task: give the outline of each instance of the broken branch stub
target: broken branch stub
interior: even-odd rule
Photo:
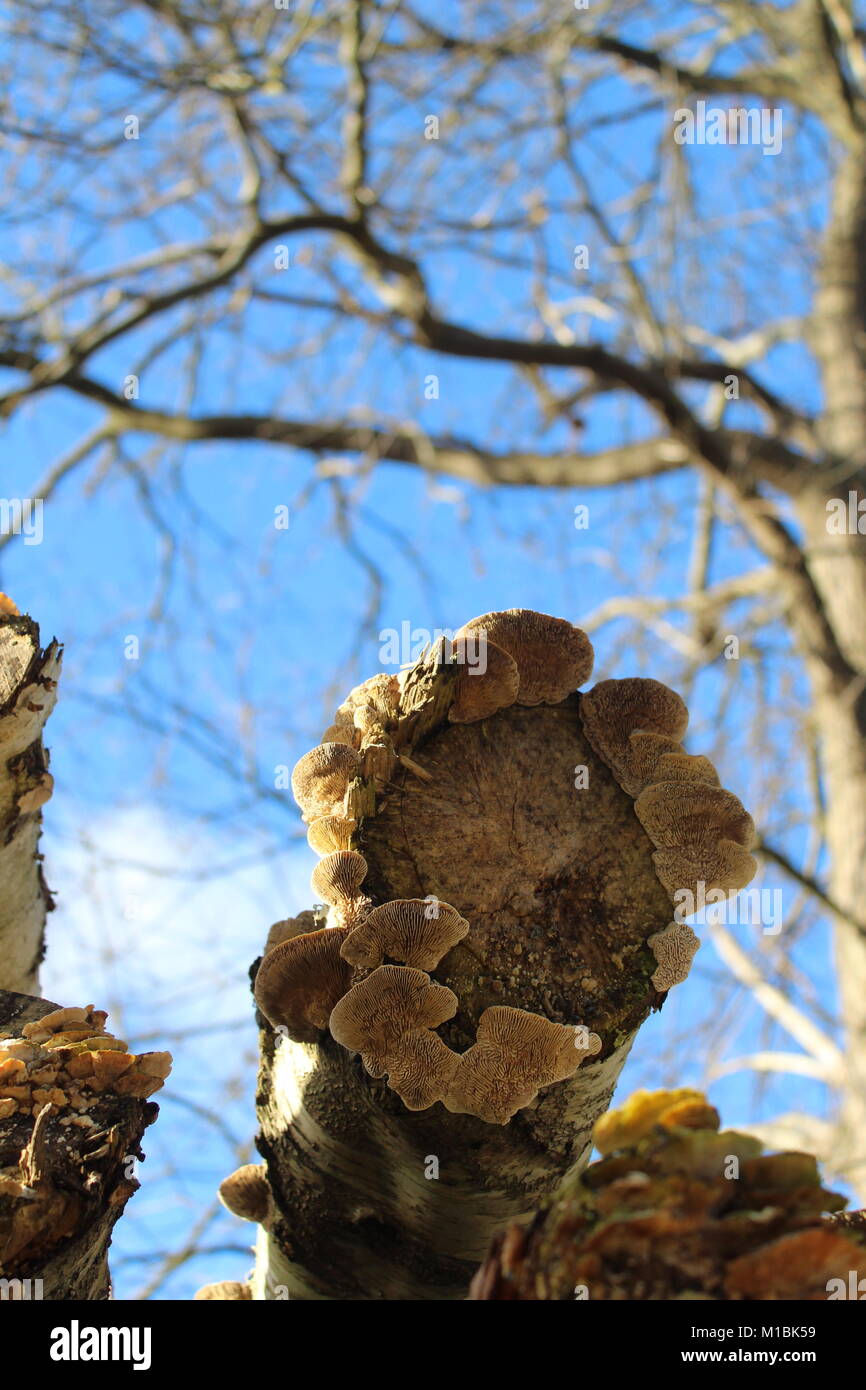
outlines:
[[[323,856],[354,854],[363,860],[365,904],[341,934],[339,953],[350,974],[328,1025],[300,1049],[265,1034],[260,1092],[261,1150],[268,1163],[277,1211],[263,1241],[254,1297],[267,1297],[268,1279],[302,1298],[461,1297],[472,1259],[507,1213],[522,1214],[572,1166],[588,1159],[593,1123],[604,1111],[637,1029],[670,986],[683,978],[687,947],[682,928],[673,940],[670,893],[657,864],[658,853],[718,855],[747,836],[729,792],[706,813],[712,765],[685,753],[678,741],[688,719],[681,699],[656,682],[627,682],[629,700],[595,698],[585,719],[576,686],[592,671],[592,649],[585,635],[561,619],[515,610],[472,620],[453,647],[440,643],[394,681],[364,682],[337,714],[360,735],[355,746],[331,741],[312,761],[339,764],[355,775],[317,800],[312,823],[328,822],[310,841]],[[662,763],[663,785],[684,787],[693,818],[670,815],[672,846],[661,852],[636,812],[635,797]],[[518,683],[500,684],[493,702],[511,699],[482,718],[469,692],[472,635],[484,635],[517,667]],[[365,760],[365,739],[396,754],[387,777]],[[435,1020],[418,1009],[431,990],[454,1003]],[[633,754],[641,776],[622,786],[622,761]],[[301,936],[268,952],[259,975],[281,950],[287,963]],[[449,1180],[443,1184],[424,1177],[431,1155]],[[299,786],[301,807],[310,820],[310,790]],[[339,821],[339,847],[334,848],[330,821]],[[375,1214],[354,1230],[373,1198]]]
[[[155,1120],[159,1108],[147,1099],[163,1085],[172,1065],[168,1052],[133,1054],[105,1029],[107,1015],[91,1006],[64,1008],[34,997],[6,991],[0,992],[0,1278],[41,1280],[41,1297],[47,1300],[100,1300],[110,1297],[107,1251],[113,1226],[139,1184],[134,1175],[144,1129]]]
[[[470,1299],[490,1301],[659,1300],[679,1299],[820,1301],[847,1296],[850,1285],[866,1273],[866,1241],[856,1222],[846,1225],[826,1216],[845,1207],[845,1199],[823,1188],[814,1156],[800,1152],[765,1154],[757,1138],[734,1131],[719,1131],[719,1115],[699,1091],[682,1090],[669,1092],[636,1092],[621,1109],[609,1112],[596,1125],[595,1140],[602,1157],[583,1172],[569,1174],[528,1225],[512,1225],[494,1239],[491,1250],[472,1281]]]

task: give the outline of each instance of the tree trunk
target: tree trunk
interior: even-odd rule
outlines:
[[[578,695],[554,706],[510,707],[476,724],[439,723],[411,750],[416,772],[400,770],[373,815],[362,822],[358,845],[369,865],[365,888],[376,902],[431,895],[456,907],[470,921],[470,934],[443,958],[435,975],[459,997],[458,1014],[439,1030],[448,1046],[461,1053],[474,1042],[479,1015],[490,1005],[512,1005],[562,1023],[585,1025],[602,1038],[602,1052],[584,1061],[573,1078],[542,1090],[536,1102],[501,1126],[436,1106],[410,1113],[385,1082],[367,1075],[359,1060],[325,1034],[319,1043],[278,1042],[264,1030],[258,1092],[259,1148],[266,1162],[275,1211],[260,1238],[254,1298],[443,1300],[462,1298],[493,1232],[510,1219],[529,1213],[567,1171],[588,1161],[593,1123],[605,1111],[639,1025],[662,1000],[650,980],[657,964],[645,940],[671,921],[671,903],[655,874],[651,845],[627,796],[587,742],[579,717]]]
[[[27,617],[0,615],[0,885],[0,987],[25,994],[38,988],[38,968],[42,958],[45,918],[54,905],[42,873],[38,845],[41,828],[41,806],[50,798],[52,785],[47,754],[42,742],[42,729],[55,703],[62,651],[56,640],[41,650],[38,626]]]
[[[866,177],[864,173],[864,145],[843,160],[837,175],[811,323],[811,340],[820,365],[824,407],[820,421],[821,443],[826,453],[825,466],[805,483],[798,510],[805,534],[807,564],[840,652],[850,668],[850,678],[842,683],[806,654],[806,663],[814,694],[814,718],[822,746],[826,804],[825,830],[830,859],[829,887],[834,900],[864,928],[859,932],[842,920],[835,924],[835,955],[848,1072],[831,1153],[834,1169],[863,1191],[863,1137],[866,1132],[866,916],[862,887],[866,848],[866,536],[855,527],[839,534],[828,526],[828,499],[866,498]]]
[[[860,925],[860,931],[843,919],[834,923],[834,951],[847,1071],[829,1152],[823,1155],[835,1171],[863,1193],[863,1138],[866,1133],[866,916],[863,893],[863,869],[866,859],[866,655],[863,649],[863,616],[838,600],[863,580],[866,558],[840,552],[835,562],[825,563],[821,589],[836,632],[847,644],[850,659],[862,677],[841,690],[828,681],[825,672],[810,665],[814,698],[813,716],[821,745],[826,809],[824,827],[830,860],[829,891],[834,901]]]

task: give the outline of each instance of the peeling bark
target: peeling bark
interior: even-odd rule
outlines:
[[[4,616],[0,618],[0,886],[0,987],[27,994],[38,988],[38,968],[42,957],[45,919],[54,904],[42,873],[38,846],[42,822],[41,807],[51,794],[52,781],[48,768],[48,756],[42,742],[42,729],[54,706],[63,650],[55,640],[44,651],[40,646],[38,626],[27,617]]]

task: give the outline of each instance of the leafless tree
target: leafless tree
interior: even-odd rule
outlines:
[[[732,705],[730,670],[765,677],[768,642],[792,651],[809,693],[805,710],[797,684],[784,694],[797,747],[788,777],[753,748],[745,797],[761,807],[764,860],[796,884],[832,925],[839,1014],[828,1018],[778,942],[751,956],[721,927],[715,937],[725,964],[801,1051],[770,1046],[742,1063],[822,1079],[834,1101],[830,1123],[791,1118],[788,1130],[858,1182],[866,1120],[866,924],[858,890],[866,849],[866,456],[865,261],[866,48],[859,15],[847,0],[802,0],[791,6],[707,3],[682,18],[660,6],[502,2],[436,25],[411,4],[95,3],[68,8],[10,4],[0,131],[10,174],[2,230],[7,243],[0,365],[7,369],[2,410],[13,426],[72,398],[77,435],[28,490],[49,503],[71,476],[125,471],[149,507],[197,451],[223,440],[294,450],[334,492],[350,539],[353,501],[372,468],[395,463],[486,489],[525,485],[548,489],[619,488],[617,507],[671,504],[661,485],[682,473],[675,509],[693,536],[692,563],[681,586],[614,596],[584,623],[591,632],[616,619],[669,641],[688,681],[715,669],[720,720]],[[806,859],[783,849],[794,795],[814,830]],[[465,428],[467,363],[489,392]],[[622,542],[611,514],[590,533],[610,549]],[[740,660],[722,663],[729,634],[739,639]],[[725,724],[729,758],[742,747]]]

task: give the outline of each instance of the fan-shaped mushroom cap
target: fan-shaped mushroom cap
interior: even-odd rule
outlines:
[[[360,732],[352,723],[334,723],[325,730],[320,743],[324,744],[330,742],[343,744],[356,748],[360,745]]]
[[[251,1285],[237,1281],[222,1281],[204,1286],[194,1294],[194,1301],[224,1300],[241,1301],[252,1300]]]
[[[656,850],[652,856],[657,876],[675,903],[678,894],[685,890],[698,897],[701,883],[705,895],[713,890],[721,890],[727,893],[739,891],[751,881],[757,870],[756,860],[743,846],[726,839],[712,845]]]
[[[617,770],[612,769],[615,778],[627,793],[634,798],[649,783],[658,779],[657,769],[663,760],[683,753],[682,745],[676,740],[665,735],[637,730],[630,735]]]
[[[730,840],[747,848],[754,842],[755,829],[753,820],[734,794],[719,787],[708,786],[702,783],[654,782],[643,790],[635,800],[635,811],[649,837],[657,849],[712,846],[721,840]]]
[[[296,936],[312,932],[318,928],[315,915],[312,911],[304,910],[297,917],[284,919],[274,923],[269,930],[264,949],[266,953],[283,942]]]
[[[385,955],[418,969],[429,971],[435,968],[444,955],[468,933],[469,923],[450,904],[426,899],[398,899],[372,909],[360,925],[353,929],[343,944],[342,955],[354,965],[367,968],[380,966]]]
[[[218,1194],[223,1205],[234,1214],[246,1220],[261,1223],[267,1219],[271,1205],[271,1195],[264,1165],[247,1164],[241,1166],[219,1184]]]
[[[81,1026],[85,1030],[95,1015],[92,1006],[60,1008],[43,1015],[29,1023],[25,1024],[22,1031],[25,1038],[59,1032],[69,1027]],[[100,1020],[103,1024],[108,1015],[100,1011]],[[89,1031],[96,1032],[95,1028]]]
[[[751,880],[758,866],[748,850],[754,839],[754,824],[737,797],[720,787],[717,772],[708,759],[687,754],[678,742],[688,723],[688,710],[679,696],[660,682],[642,678],[603,681],[581,697],[581,719],[589,742],[625,791],[635,798],[635,813],[656,849],[653,860],[659,880],[674,899],[683,889],[695,894],[701,882],[708,889],[739,890]]]
[[[357,752],[346,744],[328,742],[317,746],[300,759],[293,770],[291,781],[293,794],[306,820],[341,814],[348,785],[360,772],[360,760]]]
[[[374,1075],[383,1075],[391,1057],[397,1055],[400,1041],[406,1033],[426,1028],[434,1028],[455,1015],[458,999],[450,989],[432,982],[426,973],[403,966],[385,965],[379,967],[342,997],[331,1012],[329,1026],[333,1037],[348,1050],[360,1053],[367,1069]]]
[[[308,845],[319,855],[326,855],[337,851],[350,849],[351,835],[357,828],[358,822],[354,819],[341,816],[327,816],[317,818],[310,823],[307,834]]]
[[[0,616],[20,616],[20,610],[11,598],[7,594],[0,592]]]
[[[684,922],[674,921],[660,932],[655,933],[648,938],[648,943],[658,963],[657,969],[651,977],[654,988],[663,993],[687,978],[693,958],[701,943],[693,929]]]
[[[688,725],[688,711],[680,696],[659,681],[635,677],[602,681],[580,697],[580,713],[584,729],[592,747],[607,765],[620,785],[632,796],[636,796],[650,778],[656,763],[666,754],[683,754],[679,742]]]
[[[647,773],[646,782],[694,782],[712,786],[720,786],[718,774],[713,764],[707,757],[700,755],[691,755],[680,749],[662,753],[651,769],[651,776]],[[631,736],[632,746],[640,750],[640,741],[655,736],[637,733]]]
[[[340,850],[327,855],[316,866],[311,876],[311,887],[322,901],[334,906],[338,906],[357,897],[367,872],[367,862],[361,854],[352,850]]]
[[[332,908],[328,925],[351,928],[357,925],[366,915],[372,901],[362,893],[360,888],[367,871],[366,859],[356,851],[344,850],[331,853],[321,860],[312,873],[311,884],[314,892]]]
[[[458,667],[453,699],[448,714],[449,721],[457,723],[472,723],[488,717],[500,709],[514,704],[517,699],[520,682],[520,677],[517,664],[510,654],[490,640],[485,641],[485,670],[468,662],[467,656],[473,655],[471,638],[459,638],[454,641],[452,650],[457,659]]]
[[[319,1031],[327,1028],[331,1010],[352,985],[352,970],[339,953],[348,929],[324,928],[283,941],[264,956],[255,979],[254,994],[259,1009],[273,1026],[283,1026],[294,1041],[315,1042]]]
[[[847,1248],[839,1236],[841,1195],[824,1189],[813,1157],[799,1153],[762,1154],[759,1140],[732,1130],[719,1131],[719,1114],[698,1091],[638,1093],[621,1109],[607,1113],[595,1124],[594,1139],[603,1157],[579,1177],[569,1172],[556,1194],[528,1227],[513,1225],[497,1238],[491,1256],[473,1282],[469,1298],[520,1301],[568,1301],[577,1286],[592,1301],[699,1299],[717,1300],[826,1301],[830,1288],[845,1290],[866,1272],[866,1251],[853,1230]],[[727,1179],[729,1159],[738,1159],[736,1184]]]
[[[478,633],[511,656],[517,665],[519,674],[517,701],[520,705],[557,704],[581,685],[591,675],[594,653],[589,639],[583,631],[563,619],[525,609],[513,609],[482,615],[469,621],[456,634],[456,641]]]
[[[388,1084],[401,1098],[407,1109],[415,1111],[425,1109],[444,1097],[450,1085],[461,1057],[446,1046],[438,1034],[429,1029],[409,1031],[402,1037],[387,1065]]]
[[[540,1088],[573,1075],[584,1058],[601,1050],[601,1041],[593,1032],[587,1035],[585,1047],[581,1046],[581,1033],[574,1028],[555,1023],[541,1016],[507,1006],[494,1006],[485,1010],[479,1021],[476,1042],[461,1058],[443,1103],[451,1112],[472,1114],[489,1123],[506,1124],[517,1111],[534,1100]]]

